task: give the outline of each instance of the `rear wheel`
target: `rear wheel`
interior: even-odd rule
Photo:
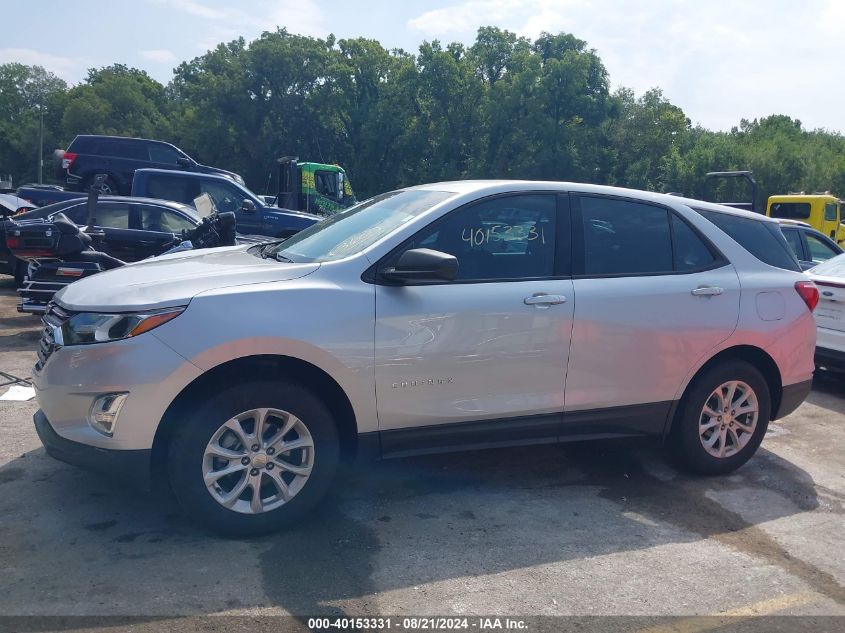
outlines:
[[[332,481],[339,459],[339,442],[336,427],[329,410],[312,392],[297,384],[271,381],[256,381],[227,388],[201,403],[176,433],[169,450],[169,475],[174,492],[187,514],[193,519],[219,532],[234,536],[258,534],[276,530],[300,518],[324,495]]]
[[[766,380],[754,366],[744,361],[735,360],[723,363],[708,370],[695,380],[684,397],[673,426],[671,446],[676,459],[683,468],[704,474],[724,474],[739,468],[756,452],[766,432],[771,414],[771,397]]]
[[[120,195],[117,183],[115,181],[111,176],[107,176],[101,185],[101,195]],[[83,191],[88,192],[90,188],[94,183],[94,176],[86,181],[82,189]]]

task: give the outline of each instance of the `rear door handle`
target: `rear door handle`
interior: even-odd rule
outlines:
[[[535,293],[535,294],[524,299],[524,303],[527,305],[535,305],[545,307],[552,305],[556,305],[564,303],[566,301],[566,297],[562,295],[551,295],[543,293]]]
[[[714,286],[701,286],[690,291],[693,296],[713,296],[722,294],[724,292],[723,288]]]

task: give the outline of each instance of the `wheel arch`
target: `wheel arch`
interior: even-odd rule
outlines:
[[[738,345],[721,350],[697,369],[685,386],[681,398],[675,401],[668,417],[664,437],[670,434],[674,425],[678,412],[682,407],[688,394],[698,378],[705,372],[719,364],[731,360],[741,360],[749,363],[761,372],[768,386],[771,400],[771,420],[777,420],[783,393],[783,387],[781,373],[774,359],[765,351],[758,347],[750,345]]]
[[[151,458],[154,465],[166,462],[168,446],[173,433],[186,410],[201,393],[235,383],[271,377],[281,380],[287,378],[314,390],[324,401],[329,408],[337,424],[341,443],[341,457],[348,461],[354,458],[358,449],[358,426],[354,410],[348,396],[336,381],[322,369],[304,360],[288,356],[267,354],[242,357],[225,362],[210,369],[185,386],[167,408],[156,431],[153,442]]]

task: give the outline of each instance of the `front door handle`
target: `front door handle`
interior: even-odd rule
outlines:
[[[527,305],[535,305],[545,307],[552,305],[556,305],[564,303],[566,301],[566,297],[562,295],[551,295],[544,293],[535,293],[535,294],[524,299],[524,303]]]
[[[723,288],[714,286],[701,286],[690,291],[693,296],[713,296],[722,294],[724,292]]]

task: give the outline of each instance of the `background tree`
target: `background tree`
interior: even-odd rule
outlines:
[[[166,87],[142,71],[119,64],[90,70],[85,80],[71,88],[42,68],[13,64],[0,65],[0,173],[12,172],[17,183],[36,180],[39,108],[43,105],[46,159],[55,147],[66,147],[77,133],[92,133],[152,137],[174,142],[200,161],[242,173],[250,187],[261,193],[276,191],[276,158],[286,155],[346,166],[359,197],[419,182],[468,178],[509,178],[575,180],[705,196],[704,177],[709,170],[752,169],[760,185],[760,204],[772,193],[831,190],[845,196],[845,137],[835,132],[805,129],[801,122],[783,114],[743,121],[727,133],[691,125],[685,113],[656,87],[640,95],[623,87],[610,94],[606,69],[596,52],[574,35],[544,33],[533,41],[497,27],[481,27],[473,44],[423,42],[416,53],[385,49],[377,40],[306,37],[278,29],[249,42],[239,37],[178,66]],[[715,193],[725,199],[747,195],[723,182]]]

